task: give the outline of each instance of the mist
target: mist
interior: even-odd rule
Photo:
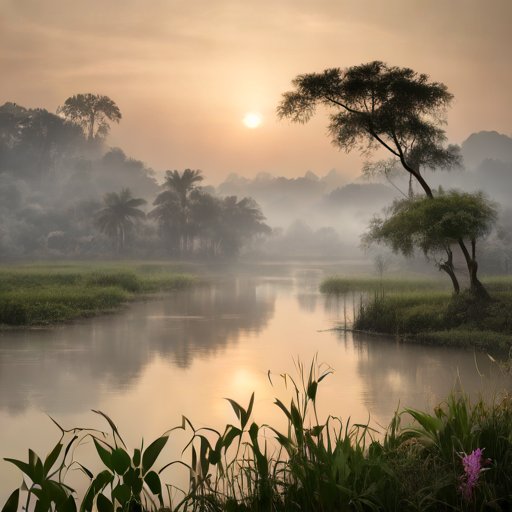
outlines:
[[[367,181],[362,176],[354,180],[342,169],[328,169],[320,176],[309,170],[302,176],[290,178],[262,171],[251,178],[233,172],[216,187],[198,182],[195,187],[194,231],[186,254],[176,252],[176,228],[159,223],[154,202],[167,189],[160,178],[162,170],[155,171],[142,161],[132,158],[127,150],[109,145],[107,135],[87,138],[81,127],[42,108],[29,109],[7,102],[0,109],[0,193],[2,220],[0,227],[0,258],[5,261],[21,258],[106,258],[129,257],[153,259],[181,258],[195,260],[219,260],[238,257],[257,259],[320,259],[333,260],[385,257],[395,265],[403,265],[404,261],[379,248],[364,256],[359,249],[360,238],[372,217],[380,212],[395,199],[408,194],[409,181],[407,176],[398,175],[390,180]],[[483,273],[508,272],[512,241],[512,181],[512,138],[494,131],[482,131],[471,135],[460,145],[466,168],[455,171],[427,173],[433,187],[456,188],[468,191],[484,190],[490,198],[500,204],[500,220],[484,246],[481,256]],[[98,211],[105,207],[105,194],[118,192],[128,188],[134,197],[146,201],[140,208],[149,217],[134,224],[127,232],[126,244],[121,251],[114,238],[100,229],[94,219]],[[208,169],[202,169],[201,177],[208,178]],[[228,210],[233,220],[226,221]]]

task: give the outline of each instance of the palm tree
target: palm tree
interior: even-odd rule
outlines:
[[[157,220],[162,227],[176,229],[178,234],[180,253],[187,251],[189,247],[190,197],[191,192],[196,189],[195,184],[203,180],[202,171],[198,170],[185,169],[181,175],[178,171],[166,171],[166,177],[164,183],[165,190],[159,194],[153,204],[157,207],[149,213],[149,217]]]
[[[180,201],[182,209],[186,209],[189,194],[195,187],[195,183],[203,180],[202,171],[198,170],[185,169],[181,175],[177,170],[173,171],[166,171],[166,176],[164,185],[175,193],[178,197]]]
[[[100,231],[113,239],[117,240],[117,249],[124,248],[125,240],[125,235],[135,227],[135,220],[140,219],[142,220],[146,218],[145,213],[137,208],[147,203],[147,201],[141,198],[133,198],[130,188],[123,188],[119,194],[112,192],[106,193],[104,196],[105,207],[97,211],[94,217],[94,223]]]
[[[224,253],[231,256],[237,255],[245,244],[258,235],[269,235],[272,231],[270,227],[264,223],[265,218],[259,205],[253,198],[246,197],[238,201],[236,196],[227,196],[222,201],[222,212],[220,222],[224,233],[223,237]]]

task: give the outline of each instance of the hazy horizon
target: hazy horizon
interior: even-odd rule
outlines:
[[[202,169],[211,184],[217,185],[233,172],[252,179],[259,171],[289,178],[303,176],[309,170],[322,177],[334,167],[350,180],[359,174],[361,159],[355,152],[347,155],[332,147],[326,135],[326,115],[321,110],[309,124],[302,126],[277,121],[275,110],[283,92],[292,89],[291,80],[300,73],[319,72],[328,67],[346,67],[376,60],[409,67],[447,85],[456,98],[448,116],[447,134],[450,141],[459,144],[472,133],[488,129],[511,135],[512,104],[507,101],[512,84],[512,69],[507,65],[512,39],[508,25],[512,12],[510,1],[427,1],[382,3],[375,0],[353,3],[343,0],[260,2],[254,5],[225,0],[212,3],[201,0],[185,3],[157,0],[149,3],[136,0],[101,2],[93,0],[85,4],[51,0],[45,2],[0,0],[1,20],[2,103],[9,100],[27,108],[44,108],[53,112],[70,96],[80,93],[106,94],[119,106],[124,119],[112,128],[107,144],[123,148],[131,157],[144,161],[160,174],[167,169]],[[247,112],[259,112],[263,122],[256,128],[247,128],[242,121]]]

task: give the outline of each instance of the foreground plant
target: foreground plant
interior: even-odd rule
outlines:
[[[471,503],[474,499],[474,493],[479,484],[479,479],[480,473],[490,468],[483,467],[483,458],[482,460],[483,449],[478,448],[469,455],[463,454],[462,461],[464,468],[464,473],[461,478],[462,482],[460,487],[464,500]],[[488,459],[484,462],[491,463],[491,459]]]
[[[292,393],[289,405],[278,399],[274,402],[286,417],[288,424],[285,431],[251,421],[254,402],[254,392],[246,408],[228,398],[239,423],[226,425],[222,432],[206,427],[196,429],[185,416],[181,425],[166,432],[145,449],[143,444],[130,455],[114,422],[104,413],[97,411],[109,424],[112,432],[110,437],[99,431],[79,429],[61,430],[61,439],[43,462],[30,450],[28,463],[9,458],[24,474],[24,483],[9,497],[1,512],[17,512],[23,492],[28,496],[21,509],[40,512],[93,512],[129,512],[167,510],[173,511],[284,512],[293,510],[322,511],[435,511],[509,509],[512,504],[509,491],[512,480],[512,403],[508,396],[486,405],[481,398],[474,407],[463,392],[454,393],[431,414],[409,409],[404,410],[416,420],[413,426],[401,428],[402,413],[397,412],[383,436],[366,424],[352,424],[330,415],[324,423],[319,421],[316,405],[318,386],[333,370],[318,364],[315,358],[308,370],[298,359],[296,366],[299,378],[286,374],[279,375]],[[191,431],[191,436],[182,453],[182,459],[167,463],[158,471],[153,469],[171,433],[177,429]],[[73,457],[74,450],[85,440],[91,440],[95,450],[105,468],[95,475]],[[181,464],[189,472],[189,487],[183,490],[162,481],[162,471],[174,464]],[[91,480],[78,508],[76,492],[64,483],[67,471],[73,467],[81,471]],[[482,458],[483,445],[492,460],[492,470],[482,479],[485,463]],[[269,380],[274,385],[270,371]]]

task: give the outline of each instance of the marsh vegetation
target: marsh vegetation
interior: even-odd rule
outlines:
[[[448,283],[432,278],[384,278],[332,276],[324,279],[319,288],[323,293],[345,296],[349,295],[354,304],[353,329],[398,336],[409,341],[490,350],[507,359],[512,343],[512,276],[497,276],[483,277],[482,280],[490,294],[491,300],[482,300],[470,293],[454,294],[446,287]]]
[[[114,310],[133,298],[159,291],[178,289],[192,284],[194,279],[191,274],[180,271],[178,266],[167,263],[162,264],[120,263],[97,262],[71,263],[67,262],[57,263],[44,262],[29,264],[0,266],[0,326],[28,326],[45,325]]]

